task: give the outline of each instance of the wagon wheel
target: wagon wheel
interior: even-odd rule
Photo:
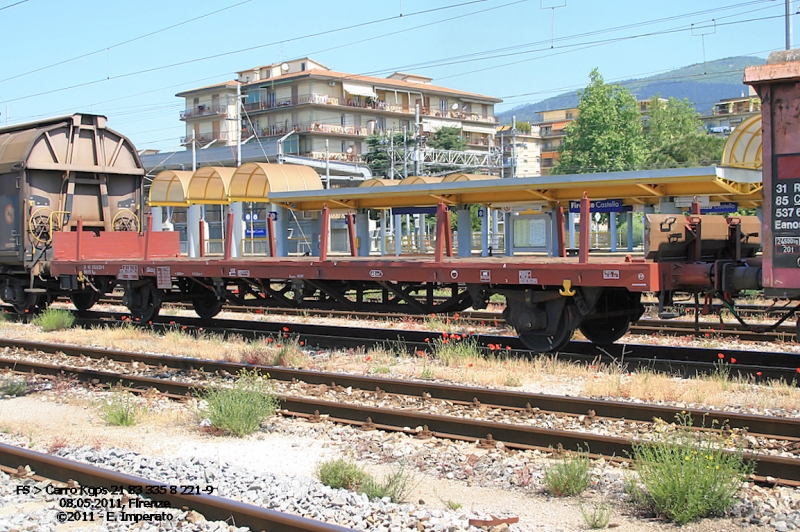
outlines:
[[[28,293],[24,300],[12,303],[16,313],[21,314],[30,314],[42,311],[46,309],[50,302],[50,298],[46,295],[38,293]]]
[[[86,291],[84,292],[72,292],[69,297],[72,303],[80,313],[81,312],[88,310],[97,303],[100,297],[100,293],[95,291]]]
[[[593,319],[585,320],[580,324],[579,329],[586,338],[594,344],[607,345],[614,343],[627,333],[632,322],[638,319],[643,311],[638,295],[620,290],[613,290],[605,293],[598,305],[602,311],[616,314]]]
[[[221,311],[224,302],[217,299],[216,295],[212,294],[208,294],[200,296],[195,296],[192,300],[192,304],[195,311],[200,318],[205,320],[209,320],[213,318]]]
[[[574,329],[570,328],[567,323],[568,319],[562,318],[562,319],[554,335],[537,334],[529,332],[520,334],[519,337],[523,344],[529,349],[534,352],[543,353],[559,351],[568,345],[574,333]]]
[[[624,315],[608,317],[595,320],[585,320],[579,327],[580,332],[591,342],[598,345],[608,345],[614,343],[627,333],[631,324],[630,315]]]
[[[139,219],[132,211],[124,210],[116,214],[113,220],[113,231],[119,231],[132,232],[130,231],[138,232],[139,228]]]
[[[123,298],[123,303],[129,309],[131,316],[135,321],[146,322],[152,321],[159,313],[162,301],[161,293],[151,281],[136,287],[126,286]]]

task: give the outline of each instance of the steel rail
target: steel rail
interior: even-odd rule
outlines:
[[[48,353],[63,353],[69,356],[85,356],[96,359],[104,358],[126,363],[137,362],[153,366],[162,366],[182,370],[202,370],[212,373],[235,374],[244,369],[255,369],[275,380],[291,382],[295,380],[314,385],[335,385],[370,391],[379,389],[387,393],[444,400],[471,404],[476,400],[485,406],[527,410],[538,408],[543,411],[576,415],[592,415],[603,417],[650,422],[655,418],[671,421],[684,412],[691,415],[694,426],[725,426],[738,429],[745,429],[752,433],[800,439],[800,419],[771,416],[763,416],[724,411],[683,408],[627,402],[488,389],[478,387],[325,372],[289,368],[278,366],[255,365],[193,358],[120,351],[108,349],[57,344],[0,339],[0,347],[16,347]],[[0,358],[0,364],[10,365],[11,359]]]
[[[166,493],[149,493],[142,496],[150,499],[169,502],[173,508],[188,507],[200,513],[208,520],[226,521],[231,520],[238,526],[247,526],[254,530],[266,530],[272,532],[342,532],[352,530],[344,527],[276,511],[205,493],[188,495],[177,493],[171,495],[168,484],[110,470],[5,444],[0,443],[0,463],[13,468],[28,466],[39,475],[62,482],[73,480],[86,487],[102,487],[108,489],[114,486],[149,486],[166,487]]]
[[[630,325],[630,334],[648,335],[656,333],[661,334],[689,336],[698,336],[711,335],[721,337],[735,337],[741,340],[752,341],[797,341],[796,333],[797,325],[785,324],[770,332],[755,332],[743,327],[737,322],[722,323],[709,321],[700,321],[696,330],[694,321],[687,319],[668,319],[644,318]],[[262,309],[278,315],[297,316],[310,315],[324,317],[362,317],[366,319],[384,318],[389,319],[413,319],[424,320],[424,315],[366,311],[347,311],[323,309],[311,309],[276,307],[266,307]],[[463,311],[459,313],[459,320],[467,324],[476,324],[487,321],[502,324],[506,323],[500,312]],[[222,310],[235,313],[251,313],[260,307],[225,305]],[[171,303],[170,305],[192,310],[191,304]],[[109,300],[111,304],[122,304],[118,301]]]
[[[413,352],[430,351],[435,342],[443,338],[443,331],[427,331],[365,328],[276,322],[218,319],[206,321],[195,318],[172,316],[169,323],[141,324],[159,331],[182,329],[191,332],[204,331],[227,336],[235,335],[244,338],[254,339],[268,335],[281,335],[288,326],[292,334],[302,336],[307,346],[337,348],[362,348],[396,346]],[[562,358],[587,362],[603,362],[630,367],[637,367],[685,376],[713,372],[717,369],[719,349],[712,349],[617,343],[604,347],[584,341],[573,341],[557,355]],[[797,381],[800,354],[724,349],[724,355],[738,360],[733,370],[741,374],[766,379],[782,379],[788,382]],[[482,335],[472,335],[478,348],[489,354],[496,354],[498,346],[501,353],[517,356],[528,356],[532,354],[516,336]],[[119,313],[102,313],[114,322],[80,319],[79,324],[88,327],[128,322],[118,322]]]
[[[491,444],[501,442],[508,447],[522,449],[545,449],[589,450],[611,457],[620,457],[633,454],[632,440],[618,437],[485,421],[385,408],[372,407],[305,398],[278,396],[283,408],[280,412],[285,416],[301,415],[306,418],[317,419],[322,415],[329,416],[332,421],[360,425],[364,428],[379,428],[417,435],[416,427],[424,427],[437,437],[464,440],[486,439]],[[154,388],[176,396],[202,393],[204,386],[180,382],[72,367],[22,362],[0,358],[0,366],[8,366],[17,371],[43,373],[53,375],[72,373],[81,381],[100,382],[112,385],[120,382],[141,389]],[[769,477],[800,486],[800,459],[745,453],[745,458],[756,463],[755,475]]]

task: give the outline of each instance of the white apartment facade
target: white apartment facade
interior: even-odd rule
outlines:
[[[287,151],[310,157],[358,161],[367,150],[365,139],[375,132],[414,132],[416,107],[419,106],[421,134],[433,133],[443,126],[460,128],[469,150],[489,151],[494,145],[495,126],[494,105],[502,101],[497,98],[433,85],[431,78],[398,72],[383,78],[336,72],[308,57],[259,67],[238,72],[235,80],[181,92],[175,95],[185,99],[185,109],[180,115],[186,126],[186,143],[194,137],[200,144],[235,145],[240,127],[243,142],[253,142],[259,138],[279,138],[291,132],[297,133],[287,140]],[[242,97],[243,107],[238,110],[236,105],[237,85]]]

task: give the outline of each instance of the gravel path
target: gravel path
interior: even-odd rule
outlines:
[[[458,443],[435,439],[422,441],[399,434],[367,432],[328,423],[312,424],[278,418],[268,420],[259,433],[242,439],[202,435],[182,405],[156,405],[140,424],[130,427],[110,427],[98,417],[98,408],[89,404],[96,392],[80,390],[44,393],[0,400],[0,439],[142,476],[172,482],[204,481],[217,484],[220,494],[357,528],[393,532],[405,530],[468,530],[468,519],[492,514],[520,516],[519,524],[510,525],[512,531],[588,531],[579,507],[590,508],[597,502],[612,505],[612,522],[622,532],[675,530],[675,526],[635,514],[623,500],[624,470],[604,463],[593,464],[593,486],[578,499],[552,499],[542,492],[541,478],[550,458],[539,452],[510,452],[501,447],[485,451],[468,442]],[[396,505],[383,501],[366,502],[362,497],[324,487],[312,477],[318,462],[340,456],[352,457],[379,476],[391,468],[390,462],[400,460],[414,467],[417,484],[407,504]],[[784,489],[770,490],[749,486],[729,517],[689,523],[683,530],[706,532],[726,530],[793,530],[800,525],[800,491]],[[10,482],[0,481],[0,530],[55,530],[53,501],[21,499],[11,493]],[[177,512],[170,530],[229,530],[218,523],[202,523],[197,515]],[[116,524],[96,530],[126,530]]]

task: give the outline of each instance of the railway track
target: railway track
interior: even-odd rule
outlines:
[[[684,318],[668,319],[644,318],[631,325],[630,334],[646,335],[659,334],[678,336],[725,337],[734,337],[746,341],[796,342],[798,325],[794,323],[782,324],[776,330],[760,332],[744,327],[739,322],[699,321],[696,325],[692,318],[693,309],[691,303],[680,303],[674,306]],[[313,317],[334,317],[414,321],[425,322],[428,318],[417,315],[389,313],[363,312],[276,307],[262,310],[270,314],[279,315]],[[491,324],[501,326],[506,323],[501,312],[481,311],[465,311],[458,313],[457,320],[467,326]],[[742,314],[764,318],[779,315],[786,312],[786,308],[750,304],[742,306]],[[234,313],[251,313],[255,311],[255,307],[229,305],[225,305],[222,310]],[[100,299],[99,303],[113,305],[121,305],[121,298],[108,297]],[[169,303],[172,308],[192,310],[191,304]],[[442,315],[439,320],[453,319],[452,316]],[[760,327],[757,323],[752,327]]]
[[[101,488],[123,495],[119,487],[125,487],[126,494],[141,490],[143,496],[152,500],[168,503],[171,508],[188,508],[200,513],[208,520],[232,521],[238,526],[246,526],[254,530],[268,530],[278,532],[343,532],[351,529],[247,504],[200,491],[196,493],[171,493],[171,486],[163,483],[86,464],[5,444],[0,443],[0,469],[9,474],[38,482],[56,481],[64,484],[63,488]],[[90,497],[100,505],[101,500],[109,501],[110,496]],[[72,496],[64,499],[74,501],[80,497]],[[60,514],[74,513],[77,509],[73,507],[71,511]],[[81,500],[86,500],[85,495],[80,495]],[[82,517],[89,512],[80,512]],[[37,474],[26,474],[32,470]]]
[[[218,319],[208,321],[182,316],[169,316],[170,322],[143,325],[162,332],[178,329],[188,332],[200,331],[227,336],[251,338],[282,334],[288,325],[292,334],[301,337],[307,346],[319,348],[342,348],[365,349],[388,346],[414,353],[421,351],[430,352],[436,343],[444,339],[443,331],[380,329],[261,321]],[[557,355],[569,360],[615,364],[631,368],[642,368],[686,376],[714,372],[719,368],[719,348],[676,347],[618,343],[601,347],[586,341],[573,341]],[[790,353],[724,349],[725,356],[737,361],[731,372],[766,379],[783,379],[789,382],[797,380],[800,355]],[[488,355],[531,356],[530,352],[517,337],[493,334],[471,335],[477,347]],[[107,312],[88,312],[77,322],[86,327],[93,327],[124,323],[119,313]]]
[[[357,425],[365,429],[375,428],[402,432],[420,437],[437,437],[476,441],[489,447],[501,442],[507,447],[521,449],[576,449],[588,446],[592,451],[609,457],[621,457],[632,452],[632,439],[624,437],[597,433],[603,425],[618,424],[628,434],[642,434],[654,416],[669,421],[683,410],[670,407],[552,396],[438,384],[306,371],[265,366],[256,368],[283,384],[281,414],[315,421],[325,417],[332,421]],[[67,352],[69,356],[112,360],[140,368],[156,368],[162,378],[121,371],[104,371],[65,362],[56,364],[6,358],[0,359],[0,367],[12,368],[17,372],[56,375],[73,375],[79,381],[114,385],[121,381],[130,388],[142,390],[154,388],[177,398],[200,393],[207,382],[181,380],[178,376],[201,372],[231,375],[250,365],[142,354],[38,344],[26,346],[32,349]],[[790,485],[800,486],[800,459],[789,457],[800,453],[800,419],[750,415],[715,411],[686,410],[698,426],[710,426],[714,419],[727,430],[748,430],[750,441],[765,442],[758,455],[749,454],[757,463],[756,475],[762,479],[770,477]],[[539,421],[565,418],[564,426],[578,426],[578,430],[547,428]]]

